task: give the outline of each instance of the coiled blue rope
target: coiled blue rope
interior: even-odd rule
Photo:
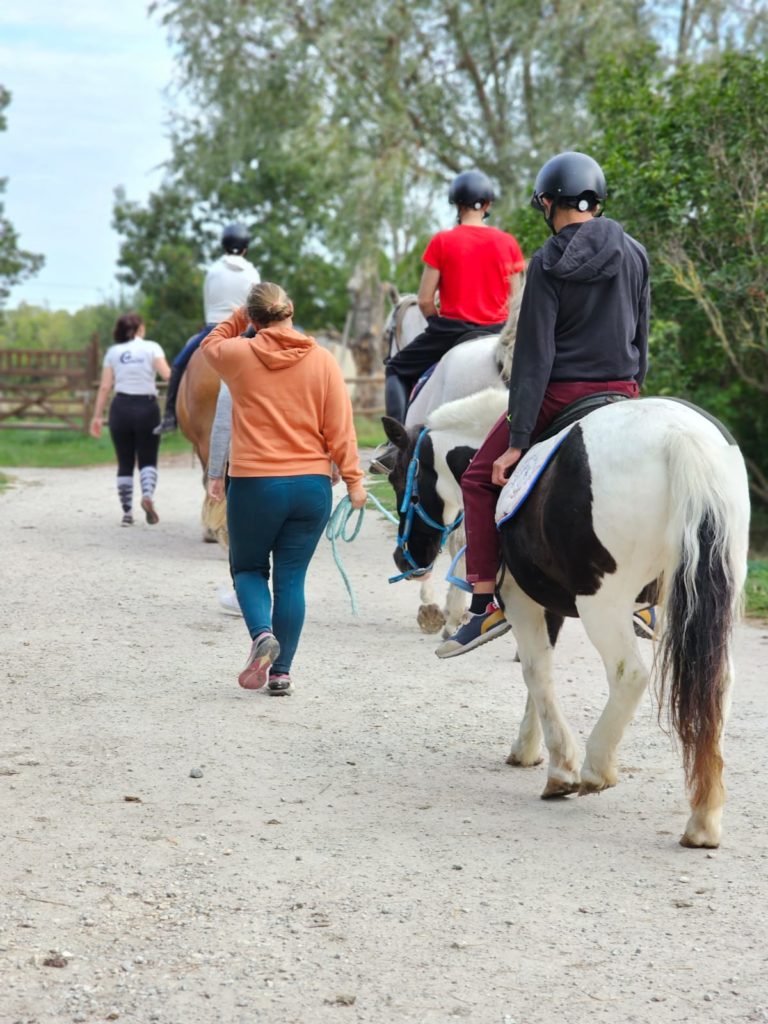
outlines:
[[[361,530],[365,511],[364,507],[357,510],[353,509],[349,496],[345,495],[339,502],[330,517],[325,530],[325,536],[331,543],[332,550],[335,563],[341,575],[350,598],[353,616],[358,616],[359,612],[354,592],[350,581],[341,559],[337,545],[340,540],[349,543],[355,540]],[[368,492],[368,502],[373,504],[397,527],[398,519],[389,512],[374,495]],[[349,533],[348,527],[356,511],[357,519]]]

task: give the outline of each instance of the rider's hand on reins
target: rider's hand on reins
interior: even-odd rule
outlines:
[[[493,463],[492,478],[492,482],[497,486],[503,488],[507,482],[511,470],[520,459],[522,454],[521,449],[510,447]]]

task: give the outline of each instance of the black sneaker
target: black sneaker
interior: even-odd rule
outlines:
[[[165,415],[158,426],[153,429],[153,434],[157,436],[161,436],[175,431],[178,426],[175,416],[171,416]]]

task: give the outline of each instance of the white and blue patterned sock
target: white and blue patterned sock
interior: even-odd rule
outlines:
[[[146,466],[140,469],[140,477],[142,497],[152,498],[156,487],[158,475],[156,467],[152,466]]]
[[[125,514],[130,514],[132,510],[133,496],[133,476],[126,477],[124,476],[117,476],[117,486],[118,494],[122,509]]]

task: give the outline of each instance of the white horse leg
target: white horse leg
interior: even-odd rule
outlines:
[[[528,767],[540,764],[543,760],[541,753],[542,731],[535,705],[529,692],[527,697],[524,715],[519,727],[518,735],[506,760],[507,764],[518,766]]]
[[[649,674],[638,653],[638,647],[632,624],[632,601],[618,600],[616,595],[602,591],[596,596],[577,599],[577,607],[587,634],[602,658],[609,685],[609,697],[601,715],[588,738],[585,759],[581,769],[580,795],[590,794],[615,786],[618,780],[617,749],[626,727],[631,721],[648,684]]]
[[[517,642],[524,680],[540,724],[549,754],[548,779],[542,795],[544,799],[567,795],[579,789],[578,755],[576,744],[556,698],[552,676],[553,649],[550,642],[543,608],[528,598],[508,574],[501,589],[507,616],[512,624]],[[532,716],[527,724],[529,741],[535,728]],[[526,743],[525,754],[530,755],[531,749]]]
[[[702,847],[713,848],[720,846],[722,814],[725,801],[725,789],[722,779],[722,761],[723,735],[730,708],[732,689],[735,676],[732,659],[728,657],[728,676],[723,697],[723,709],[721,730],[719,742],[719,763],[713,768],[702,796],[698,801],[691,801],[691,814],[680,842],[685,847],[698,848]]]
[[[434,634],[439,632],[445,624],[445,617],[436,600],[434,585],[431,577],[423,579],[420,584],[420,604],[417,615],[417,621],[421,631],[428,634]]]
[[[468,593],[451,583],[447,593],[445,611],[445,626],[443,630],[443,638],[448,638],[458,629],[467,607]],[[449,536],[447,546],[449,556],[452,560],[465,543],[464,531],[460,528]],[[461,579],[466,578],[466,570],[464,556],[457,563],[454,575]]]

